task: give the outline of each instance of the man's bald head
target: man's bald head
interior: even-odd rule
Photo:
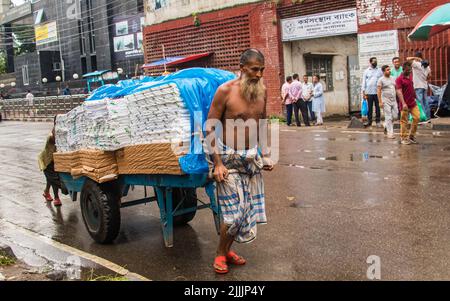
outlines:
[[[246,65],[250,63],[251,62],[256,61],[263,64],[265,63],[265,59],[263,54],[260,50],[253,48],[251,48],[244,51],[241,56],[240,63],[241,67]]]

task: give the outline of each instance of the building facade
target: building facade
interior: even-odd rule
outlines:
[[[146,21],[158,20],[159,23],[147,25],[144,31],[145,57],[146,64],[163,58],[163,47],[167,57],[187,56],[207,52],[209,56],[199,61],[188,63],[180,67],[190,67],[195,66],[220,68],[237,73],[239,69],[239,60],[242,52],[251,47],[258,48],[264,53],[266,60],[265,82],[268,89],[268,113],[273,114],[281,112],[279,87],[281,87],[284,74],[281,58],[280,28],[277,21],[277,5],[270,1],[198,1],[175,1],[165,0],[164,5],[174,11],[178,11],[180,6],[180,14],[171,15],[159,7],[159,1],[152,0],[147,2]],[[164,71],[161,68],[147,71],[151,73]],[[184,4],[193,5],[191,9],[183,8]],[[188,13],[190,11],[195,12],[194,16]],[[177,19],[177,15],[183,16],[188,15]],[[198,3],[206,5],[200,7]]]
[[[431,83],[437,85],[441,86],[447,83],[450,70],[450,30],[445,31],[433,37],[429,41],[417,42],[409,41],[407,37],[418,22],[431,10],[435,7],[449,2],[446,0],[423,0],[419,1],[397,0],[357,0],[359,19],[358,33],[360,42],[360,62],[361,66],[367,66],[368,53],[370,48],[370,56],[378,56],[381,64],[391,64],[391,60],[394,55],[398,55],[403,60],[409,56],[414,56],[416,51],[421,51],[426,59],[430,61],[430,66],[432,70],[432,74]],[[386,37],[390,35],[393,36],[396,43],[386,43]]]
[[[143,13],[144,9],[143,0],[122,1],[118,0],[81,0],[65,1],[42,0],[27,2],[0,15],[0,24],[4,30],[3,39],[8,57],[8,71],[15,73],[17,90],[22,92],[28,90],[42,91],[44,87],[58,86],[57,78],[63,82],[82,87],[83,83],[80,79],[76,80],[73,76],[81,78],[83,74],[100,70],[116,70],[120,67],[124,72],[124,77],[132,77],[143,63],[142,41]],[[119,23],[121,27],[121,31],[116,30]]]
[[[291,1],[282,1],[278,9],[278,15],[280,19],[283,56],[285,75],[291,75],[297,73],[302,77],[306,74],[311,82],[313,75],[318,75],[324,87],[324,95],[328,115],[347,115],[349,111],[356,110],[359,103],[359,98],[351,97],[350,83],[355,61],[358,55],[357,36],[357,19],[356,4],[354,0],[329,1],[318,1],[306,0],[299,4],[295,4]]]
[[[209,56],[198,61],[184,64],[181,68],[196,66],[215,67],[237,72],[239,68],[238,63],[240,53],[248,47],[260,48],[267,57],[265,78],[269,94],[268,113],[273,114],[280,114],[282,110],[279,90],[286,76],[294,74],[307,75],[311,79],[312,75],[319,75],[325,88],[327,115],[347,115],[360,111],[361,97],[361,78],[370,57],[377,56],[380,64],[391,64],[393,56],[399,56],[404,59],[420,49],[430,61],[433,72],[432,84],[442,85],[447,81],[449,70],[449,31],[444,32],[426,42],[408,42],[407,35],[424,15],[434,7],[448,1],[442,0],[425,0],[417,1],[395,0],[330,0],[318,1],[312,0],[294,1],[290,0],[260,1],[229,0],[225,1],[189,0],[146,0],[147,8],[145,12],[147,26],[144,31],[145,62],[149,63],[162,59],[164,50],[166,56],[185,56],[207,52]],[[148,72],[160,73],[165,70],[157,67]]]

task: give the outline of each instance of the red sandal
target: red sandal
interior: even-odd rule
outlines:
[[[50,194],[51,193],[45,193],[44,191],[43,197],[45,198],[46,202],[52,202],[53,200],[53,199]]]
[[[63,205],[62,204],[59,198],[55,198],[54,202],[53,203],[55,207],[59,207]]]
[[[215,272],[219,274],[225,274],[229,272],[229,271],[228,267],[226,263],[227,261],[226,256],[217,256],[215,259],[214,264]]]
[[[229,251],[226,258],[227,258],[227,262],[236,265],[244,265],[246,264],[246,260],[242,257],[238,255],[233,251]]]

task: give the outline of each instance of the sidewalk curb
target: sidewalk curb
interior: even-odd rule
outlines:
[[[8,225],[26,237],[33,239],[63,254],[67,254],[71,256],[75,256],[80,258],[91,265],[100,267],[106,270],[110,273],[121,276],[127,279],[127,281],[151,281],[151,280],[143,276],[133,272],[108,260],[64,244],[43,235],[22,227],[13,223],[0,218],[0,222]],[[48,261],[55,263],[58,263],[44,254],[40,254],[39,247],[35,251],[38,256],[43,256]],[[12,247],[7,246],[12,251]],[[0,245],[4,246],[5,244]]]
[[[24,122],[53,122],[53,118],[49,118],[45,117],[47,118],[22,118],[6,119],[2,119],[2,121],[9,122],[7,121]]]

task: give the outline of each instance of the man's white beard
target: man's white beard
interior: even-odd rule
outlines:
[[[240,82],[241,94],[242,97],[246,100],[250,102],[255,102],[260,99],[264,99],[266,92],[266,88],[265,86],[262,78],[256,83],[251,82],[251,81],[247,76],[243,75]]]

